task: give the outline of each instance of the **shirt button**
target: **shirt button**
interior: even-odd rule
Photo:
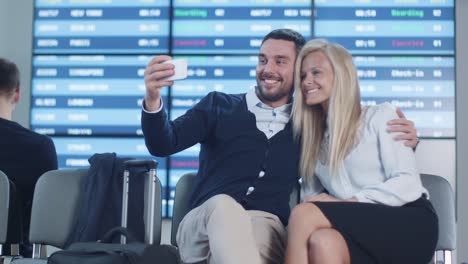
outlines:
[[[246,193],[246,195],[250,195],[255,189],[253,186],[249,186],[251,187],[248,187],[248,189]]]
[[[263,170],[259,172],[258,177],[261,178],[265,175],[265,173]]]

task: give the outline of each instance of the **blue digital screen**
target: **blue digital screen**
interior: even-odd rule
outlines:
[[[122,135],[133,136],[142,135],[140,122],[141,106],[145,90],[143,75],[147,64],[152,57],[146,56],[134,56],[86,55],[64,56],[41,55],[33,58],[32,100],[31,121],[31,128],[39,133],[53,135]],[[167,101],[167,88],[163,88],[161,93],[164,101]]]
[[[289,28],[294,29],[302,34],[308,39],[311,35],[311,1],[296,0],[284,1],[277,0],[263,1],[259,0],[249,1],[226,0],[219,4],[215,1],[205,0],[196,1],[186,0],[174,0],[172,14],[172,53],[177,54],[257,54],[263,37],[273,29],[282,28]]]
[[[93,1],[77,0],[60,1],[52,0],[35,0],[34,38],[33,51],[37,54],[87,54],[140,53],[167,53],[169,49],[169,0],[147,1],[123,0],[97,0]]]
[[[354,60],[357,67],[361,90],[362,105],[373,105],[385,102],[389,102],[403,111],[406,117],[414,122],[420,137],[455,137],[455,65],[453,57],[402,57],[394,56],[390,57],[356,56]]]
[[[432,0],[402,1],[398,0],[378,1],[344,0],[321,0],[314,3],[314,37],[327,39],[341,44],[355,54],[380,54],[401,55],[405,54],[444,55],[453,55],[455,46],[454,35],[454,5],[453,0]]]
[[[339,43],[351,51],[358,70],[363,105],[372,105],[387,102],[401,108],[408,119],[413,120],[421,138],[455,138],[455,87],[454,0],[287,0],[215,1],[209,0],[35,0],[31,98],[31,128],[39,133],[51,135],[56,143],[61,169],[88,166],[87,159],[94,153],[115,152],[120,156],[160,160],[158,172],[164,190],[163,203],[165,215],[171,217],[176,182],[184,173],[197,171],[200,146],[196,145],[164,159],[151,157],[144,145],[140,123],[141,104],[145,91],[143,75],[147,64],[155,54],[168,54],[175,58],[186,58],[188,62],[188,79],[173,82],[174,86],[161,88],[163,101],[171,119],[175,119],[192,107],[209,92],[242,93],[254,88],[257,55],[263,37],[272,30],[278,28],[292,28],[309,38],[323,38]]]

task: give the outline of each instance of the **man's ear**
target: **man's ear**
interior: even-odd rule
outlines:
[[[13,95],[13,101],[16,105],[19,101],[21,96],[20,95],[20,88],[18,87],[15,91]]]

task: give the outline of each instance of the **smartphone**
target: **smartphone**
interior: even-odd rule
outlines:
[[[169,63],[174,65],[174,71],[175,71],[174,75],[171,76],[164,79],[162,80],[169,81],[179,80],[187,78],[187,59],[172,59],[174,60],[169,60],[162,63]]]

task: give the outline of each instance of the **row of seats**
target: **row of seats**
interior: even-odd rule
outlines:
[[[34,195],[29,238],[34,245],[33,250],[33,259],[19,259],[13,262],[17,264],[26,263],[46,263],[43,246],[46,245],[63,248],[76,223],[78,217],[80,196],[83,192],[83,181],[87,174],[87,169],[71,169],[50,171],[41,176],[37,183]],[[444,178],[435,175],[421,174],[423,184],[428,190],[433,204],[439,217],[439,237],[434,263],[451,263],[452,252],[455,248],[456,238],[454,196],[451,186]],[[174,207],[171,231],[171,244],[177,248],[176,234],[180,221],[190,209],[190,196],[196,175],[195,173],[188,173],[181,178],[176,185]],[[8,217],[9,186],[7,176],[0,172],[0,244],[5,243]],[[156,244],[160,243],[161,233],[161,212],[159,203],[159,210],[156,210],[153,238]],[[291,195],[290,203],[291,207],[298,203],[299,197],[296,189]],[[161,197],[161,188],[157,188],[157,197]]]

